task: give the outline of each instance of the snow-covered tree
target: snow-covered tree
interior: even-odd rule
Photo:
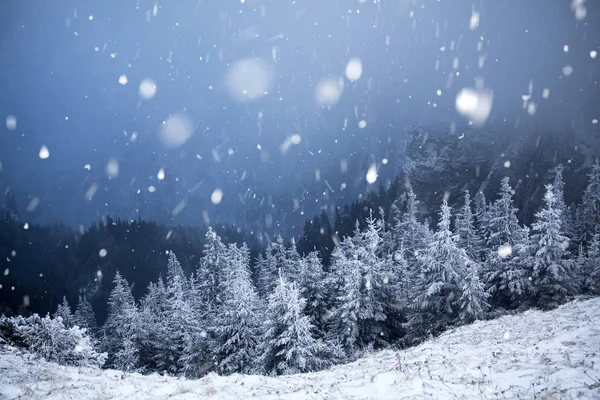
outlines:
[[[600,229],[600,163],[599,159],[596,159],[588,176],[588,184],[584,192],[582,199],[582,203],[579,209],[577,225],[578,237],[579,242],[583,243],[587,243],[592,240],[593,235]]]
[[[68,328],[69,328],[75,325],[74,317],[69,304],[65,296],[63,296],[62,303],[58,305],[57,309],[54,315],[54,319],[58,317],[62,318],[62,323]]]
[[[316,327],[318,336],[323,337],[325,328],[325,320],[327,312],[327,297],[326,276],[320,259],[317,252],[312,252],[300,259],[297,277],[297,283],[300,294],[306,301],[306,307],[305,312],[309,317],[312,324]]]
[[[484,194],[482,191],[478,191],[474,198],[474,207],[475,211],[473,217],[474,215],[475,224],[477,233],[482,241],[482,247],[486,244],[489,237],[489,227],[490,227],[488,211],[489,207],[490,207]]]
[[[162,277],[159,277],[158,282],[149,284],[147,292],[141,302],[140,319],[141,323],[140,328],[140,361],[146,370],[151,371],[160,371],[159,365],[161,360],[166,359],[163,355],[165,344],[169,341],[167,329],[167,319],[168,315],[167,306],[167,291]]]
[[[328,355],[326,344],[317,341],[313,335],[314,328],[308,316],[304,315],[305,300],[300,297],[300,293],[293,282],[287,283],[281,275],[274,291],[269,298],[265,327],[265,336],[258,349],[259,356],[256,363],[256,370],[267,375],[276,375],[291,374],[315,371],[325,368],[332,362]]]
[[[576,290],[573,272],[574,263],[568,258],[569,254],[566,250],[568,243],[568,238],[564,236],[562,232],[561,211],[555,207],[556,203],[555,193],[552,185],[546,185],[545,207],[536,214],[536,220],[532,225],[533,232],[532,239],[532,244],[534,255],[533,264],[532,283],[534,288],[537,306],[544,308],[553,308],[565,302],[570,294],[574,294]]]
[[[199,287],[199,294],[202,298],[203,303],[215,308],[221,303],[220,294],[220,283],[222,275],[226,262],[226,248],[218,234],[209,227],[205,235],[205,242],[203,250],[203,254],[196,272],[196,276]]]
[[[139,365],[139,343],[140,323],[137,306],[132,294],[128,283],[117,270],[114,280],[114,287],[109,295],[108,304],[108,316],[103,329],[103,337],[102,348],[108,353],[107,366],[114,367],[128,371],[136,369]]]
[[[361,301],[362,309],[362,318],[366,323],[362,326],[369,329],[363,332],[367,337],[364,338],[370,343],[385,342],[390,334],[385,328],[385,323],[387,316],[386,311],[390,309],[388,302],[390,301],[388,287],[390,270],[386,267],[385,260],[377,256],[382,242],[377,221],[373,217],[371,212],[370,217],[366,219],[367,226],[364,231],[356,233],[353,239],[355,243],[358,259],[360,261],[364,283],[364,288]]]
[[[335,307],[331,324],[331,328],[328,334],[329,339],[338,339],[345,352],[351,359],[355,357],[359,348],[363,345],[361,338],[361,334],[364,330],[363,305],[362,307],[363,280],[361,264],[356,255],[348,257],[341,252],[334,262],[334,267],[341,277],[343,278],[339,296]],[[342,242],[342,246],[351,246],[351,241],[347,239]]]
[[[564,183],[563,176],[564,168],[562,164],[560,164],[553,169],[554,178],[552,184],[556,203],[555,204],[555,208],[561,216],[562,228],[564,235],[571,241],[574,235],[574,231],[573,222],[571,218],[571,213],[566,204],[564,198]]]
[[[258,289],[262,297],[267,298],[273,291],[277,283],[278,271],[282,270],[283,274],[289,279],[288,271],[286,271],[286,249],[283,243],[282,235],[276,234],[268,245],[266,251],[265,257],[258,260]]]
[[[68,328],[64,325],[61,318],[52,319],[48,316],[42,318],[35,314],[27,318],[19,317],[9,319],[18,333],[31,351],[50,361],[65,365],[88,367],[102,367],[107,357],[106,353],[98,353],[94,348],[93,342],[83,329],[76,326]]]
[[[85,329],[89,335],[93,338],[98,333],[98,328],[95,315],[91,305],[87,299],[84,295],[80,295],[78,301],[74,315],[74,324],[79,327]]]
[[[461,295],[459,301],[459,309],[457,322],[464,323],[469,323],[475,320],[482,319],[490,307],[487,301],[490,296],[485,290],[484,286],[479,277],[479,269],[477,264],[473,263],[468,267],[468,271],[466,276],[461,284]]]
[[[409,316],[408,327],[411,335],[418,336],[427,331],[434,333],[439,332],[457,318],[460,306],[459,301],[462,291],[462,283],[467,273],[468,266],[474,262],[469,258],[464,249],[459,248],[457,244],[458,237],[450,231],[451,210],[445,199],[441,208],[438,228],[425,249],[417,256],[421,266],[421,273],[412,296],[414,300],[413,309]]]
[[[464,197],[464,204],[460,209],[455,220],[455,233],[458,237],[458,246],[464,249],[472,260],[480,260],[483,244],[475,227],[474,218],[471,207],[470,193],[466,190]]]
[[[242,373],[249,374],[256,356],[256,347],[262,333],[261,326],[262,320],[260,300],[252,282],[249,266],[250,257],[248,248],[245,244],[239,249],[234,243],[228,247],[229,261],[223,279],[223,305],[215,317],[212,328],[215,338],[213,353],[217,364],[217,369],[221,374]]]
[[[587,249],[585,257],[581,260],[580,267],[580,274],[581,288],[582,292],[596,295],[600,293],[600,232],[596,232],[593,237],[590,244]]]
[[[414,264],[419,251],[423,249],[428,240],[430,233],[428,227],[424,224],[418,221],[417,216],[419,203],[411,185],[407,182],[406,202],[404,212],[399,215],[397,214],[392,223],[391,229],[396,243],[395,249],[404,248],[405,256],[409,263]]]
[[[529,298],[531,287],[529,280],[531,273],[528,238],[529,230],[520,225],[517,216],[517,210],[513,205],[513,190],[510,186],[508,178],[504,178],[501,183],[501,187],[499,197],[493,204],[489,206],[485,216],[488,232],[486,254],[483,272],[483,281],[488,291],[492,296],[491,300],[495,305],[510,308],[515,308],[525,299]]]

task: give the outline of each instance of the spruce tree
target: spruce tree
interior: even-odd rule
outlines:
[[[325,329],[325,319],[327,312],[327,294],[326,279],[327,275],[323,270],[322,264],[317,252],[315,250],[299,260],[299,265],[297,277],[297,283],[300,294],[306,301],[306,306],[305,313],[309,316],[311,323],[316,327],[317,337],[323,337]]]
[[[199,288],[199,293],[202,298],[202,303],[216,309],[221,302],[220,295],[220,283],[222,275],[226,262],[226,248],[218,234],[209,227],[205,235],[205,242],[203,250],[203,254],[196,272],[196,277]]]
[[[577,225],[578,237],[578,241],[587,246],[587,243],[591,241],[593,236],[600,228],[600,160],[596,159],[588,176],[588,184],[584,192],[582,199],[582,203],[579,209]]]
[[[56,311],[54,315],[54,318],[60,317],[65,327],[69,328],[74,326],[75,322],[74,317],[69,304],[65,296],[63,296],[62,303],[58,306]]]
[[[103,339],[102,348],[108,353],[107,366],[117,368],[128,371],[136,369],[139,365],[139,352],[140,322],[137,307],[129,286],[126,281],[117,270],[114,280],[114,287],[109,296],[108,303],[108,316],[103,331]]]
[[[300,297],[300,293],[293,282],[286,283],[281,275],[274,290],[269,299],[265,325],[265,336],[258,350],[259,356],[256,363],[257,371],[269,375],[281,375],[317,371],[326,367],[332,363],[328,358],[326,345],[317,341],[313,335],[314,327],[310,322],[308,316],[304,315],[305,300]]]
[[[424,332],[439,333],[454,320],[458,317],[459,305],[463,280],[467,274],[467,268],[472,263],[464,249],[457,247],[458,237],[450,232],[450,225],[451,211],[445,199],[441,208],[438,229],[433,235],[425,250],[418,254],[418,259],[421,265],[421,273],[413,295],[414,301],[409,321],[407,326],[412,336],[420,337]],[[422,314],[415,317],[415,313]]]
[[[482,241],[476,230],[474,222],[474,218],[471,207],[470,195],[468,191],[465,191],[464,200],[464,204],[460,209],[455,220],[455,227],[454,231],[458,238],[458,246],[464,249],[469,257],[474,260],[480,260],[482,249]]]
[[[258,295],[252,282],[249,266],[250,257],[248,248],[245,244],[240,248],[233,244],[228,247],[230,258],[223,281],[223,305],[214,320],[212,329],[215,337],[213,354],[217,364],[217,371],[222,374],[241,373],[247,374],[251,372],[252,365],[256,357],[256,346],[261,337],[262,309]]]
[[[469,323],[484,317],[490,306],[487,301],[490,296],[485,290],[484,286],[479,277],[479,269],[477,263],[472,263],[468,268],[467,274],[461,285],[461,295],[459,301],[459,307],[457,323]]]
[[[529,279],[531,275],[531,269],[528,239],[529,233],[528,229],[520,226],[517,216],[517,210],[513,205],[513,190],[510,186],[508,177],[501,180],[501,187],[499,197],[488,209],[486,213],[486,221],[488,225],[488,232],[486,254],[483,272],[483,281],[488,291],[492,296],[491,300],[495,306],[515,308],[530,296],[531,287]]]
[[[569,258],[566,249],[568,245],[568,238],[563,235],[561,217],[561,211],[555,207],[556,203],[555,193],[552,185],[546,185],[545,207],[536,214],[536,221],[531,225],[534,232],[532,236],[532,245],[534,254],[532,280],[537,306],[544,309],[554,308],[566,301],[568,297],[576,292],[573,271],[574,263]]]
[[[596,295],[600,294],[600,232],[595,233],[589,246],[588,246],[585,258],[581,261],[581,279],[580,277],[582,293]]]
[[[87,299],[84,295],[80,295],[74,316],[74,324],[86,330],[86,331],[93,339],[97,334],[98,328],[94,312],[91,305]]]

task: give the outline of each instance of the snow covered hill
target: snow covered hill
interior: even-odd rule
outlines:
[[[552,399],[575,398],[600,398],[600,298],[568,303],[551,312],[531,311],[490,321],[479,322],[452,330],[419,346],[401,352],[383,351],[350,364],[333,367],[323,372],[274,378],[237,375],[222,377],[212,374],[194,381],[156,375],[146,376],[115,371],[60,366],[35,359],[12,348],[0,347],[0,398],[5,399],[125,399],[167,398],[178,399],[382,399],[527,398]]]

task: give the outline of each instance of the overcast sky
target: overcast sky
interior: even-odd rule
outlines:
[[[519,118],[543,129],[550,127],[568,132],[594,130],[593,119],[600,118],[599,93],[600,6],[597,1],[503,0],[269,0],[169,1],[117,0],[97,2],[20,0],[0,3],[0,185],[14,192],[24,219],[41,222],[62,221],[74,226],[85,225],[103,215],[137,216],[172,223],[232,222],[257,231],[271,225],[289,233],[302,226],[304,218],[354,200],[397,174],[407,131],[419,127],[465,126],[471,120],[486,128],[510,129]],[[465,94],[458,109],[457,95]]]

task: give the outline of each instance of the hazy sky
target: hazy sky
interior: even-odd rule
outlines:
[[[591,122],[600,116],[599,78],[600,2],[560,0],[364,0],[173,0],[153,1],[116,0],[97,2],[20,0],[0,3],[0,185],[15,192],[23,219],[45,222],[60,220],[77,227],[107,214],[155,219],[173,223],[232,222],[255,230],[273,226],[289,233],[322,208],[345,204],[396,175],[407,131],[415,127],[465,125],[469,119],[457,111],[457,94],[469,87],[460,107],[472,108],[474,99],[480,100],[471,119],[501,129],[511,129],[518,119],[543,129],[549,126],[569,132],[599,129]],[[377,181],[371,186],[366,179],[369,168],[378,169]],[[491,113],[481,113],[487,99],[491,101]]]

